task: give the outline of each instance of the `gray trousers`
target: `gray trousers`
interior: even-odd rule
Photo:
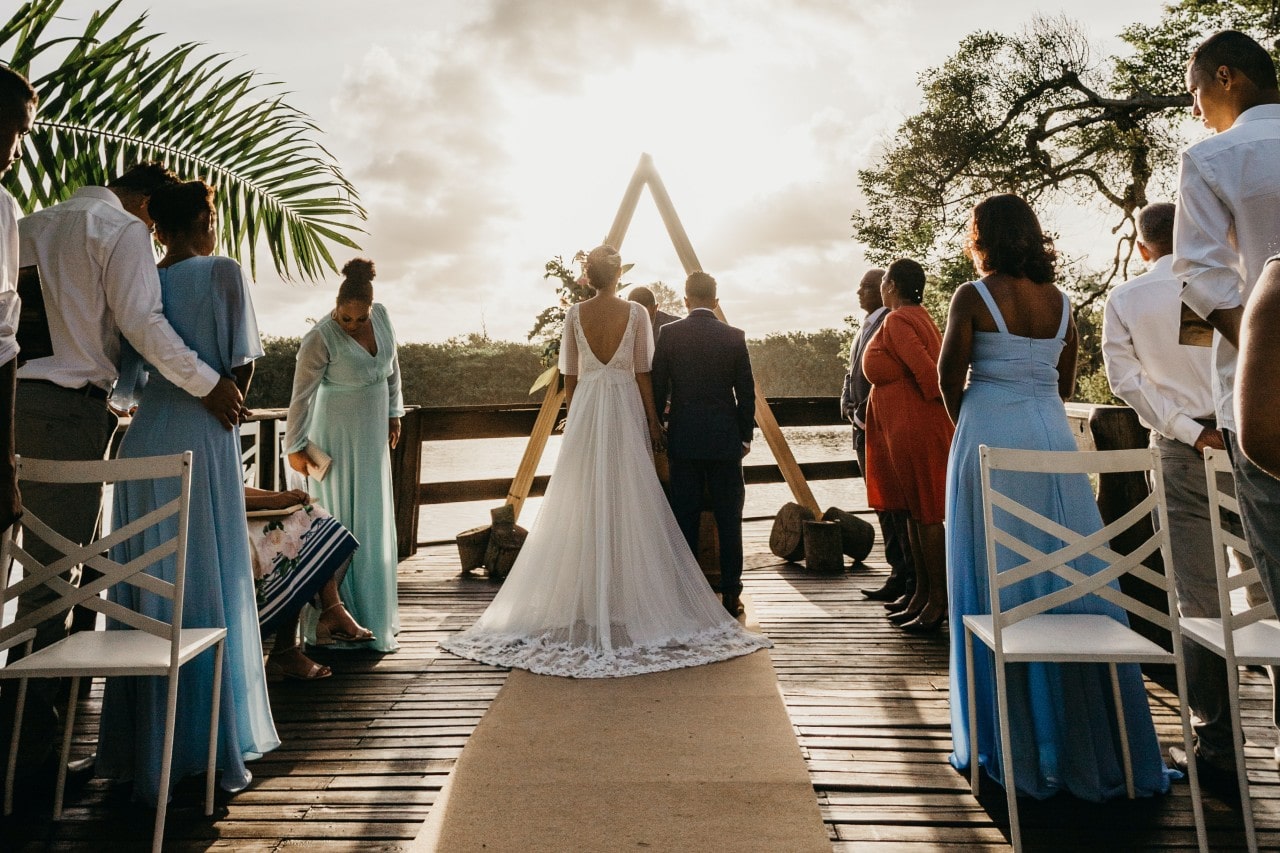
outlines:
[[[1208,503],[1209,499],[1203,457],[1192,447],[1152,431],[1150,444],[1159,452],[1165,488],[1173,562],[1172,573],[1180,614],[1185,617],[1219,617],[1220,613]],[[1233,767],[1235,761],[1226,667],[1222,658],[1189,639],[1184,639],[1183,648],[1187,671],[1190,706],[1201,722],[1196,728],[1197,750],[1205,759],[1219,766]],[[1227,526],[1235,535],[1244,536],[1239,519],[1231,518]],[[1236,554],[1244,568],[1253,566],[1249,555]],[[1219,488],[1230,489],[1229,483],[1220,483]]]
[[[92,460],[104,458],[119,420],[102,401],[77,392],[41,383],[19,382],[15,407],[15,441],[17,453],[25,457],[66,460]],[[100,521],[102,484],[78,485],[23,483],[21,487],[24,507],[67,538],[82,544],[92,540]],[[42,759],[49,749],[57,749],[59,686],[55,680],[39,679],[30,682],[24,720],[20,758],[24,764]],[[77,615],[75,629],[71,627],[72,617],[67,613],[38,624],[34,648],[43,648],[67,636],[69,630],[91,628],[96,614],[86,610]],[[22,594],[16,611],[19,618],[55,600],[57,595],[43,585]],[[58,558],[58,552],[24,531],[23,546],[34,557],[46,563]],[[1,731],[10,732],[16,683],[7,680],[0,725]],[[77,586],[81,581],[81,567],[76,567],[63,577]],[[0,749],[7,752],[9,738],[5,736]]]
[[[912,561],[908,524],[909,512],[902,510],[885,511],[875,510],[880,525],[886,560],[891,569],[890,578],[902,581],[906,594],[910,595],[915,589],[915,573]],[[854,447],[860,470],[865,478],[866,465],[865,448],[865,432],[855,427],[853,431]]]

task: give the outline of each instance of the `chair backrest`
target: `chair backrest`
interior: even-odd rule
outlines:
[[[162,487],[177,494],[162,506],[83,546],[59,534],[28,509],[19,523],[24,537],[35,536],[61,555],[47,565],[31,555],[15,537],[13,527],[4,537],[0,560],[7,567],[12,559],[24,569],[20,580],[11,568],[0,607],[43,584],[57,595],[56,599],[0,628],[0,647],[13,637],[79,604],[127,625],[173,642],[180,627],[186,567],[192,453],[174,455],[97,461],[70,461],[17,458],[18,482],[111,484],[132,481],[170,481]],[[166,621],[101,597],[99,593],[120,582],[172,602],[172,613],[178,617]],[[115,545],[139,536],[147,532],[147,549],[123,564],[110,558],[110,551]],[[102,575],[77,587],[60,577],[79,563],[98,571]],[[176,565],[172,582],[147,573],[147,568],[172,555]]]
[[[1209,449],[1205,455],[1205,466],[1210,519],[1219,601],[1226,642],[1232,642],[1234,632],[1264,619],[1275,619],[1276,614],[1270,601],[1263,595],[1261,603],[1246,606],[1239,612],[1233,612],[1232,592],[1260,583],[1259,571],[1250,559],[1239,574],[1230,574],[1231,564],[1228,548],[1246,555],[1251,553],[1247,542],[1230,528],[1239,526],[1239,505],[1235,495],[1232,468],[1228,454],[1223,450]]]
[[[994,632],[1055,608],[1061,608],[1091,594],[1177,635],[1176,610],[1172,587],[1164,575],[1143,564],[1151,555],[1160,552],[1166,565],[1171,565],[1163,481],[1158,457],[1154,450],[1082,451],[1059,452],[1000,449],[982,445],[980,451],[988,587]],[[1093,514],[1068,527],[1050,518],[1032,506],[1057,503],[1054,477],[1081,477],[1075,487],[1088,492],[1087,475],[1143,471],[1154,485],[1147,497],[1110,524],[1099,527]],[[1120,590],[1118,581],[1125,575],[1136,577],[1164,594],[1169,610],[1165,613]],[[1126,555],[1112,550],[1110,540],[1149,521],[1154,512],[1159,520],[1155,530]],[[1043,477],[1011,477],[1006,471]],[[1015,594],[1000,595],[1016,584],[1020,585]]]

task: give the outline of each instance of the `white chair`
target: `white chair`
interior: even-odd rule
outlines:
[[[0,629],[0,650],[23,644],[28,654],[0,669],[0,679],[19,679],[19,696],[6,777],[5,815],[10,813],[27,680],[31,678],[72,678],[54,807],[54,819],[60,818],[80,678],[85,677],[160,676],[167,677],[167,705],[152,850],[161,851],[170,778],[180,667],[208,648],[216,647],[204,813],[212,815],[218,721],[225,628],[182,628],[180,615],[168,623],[100,597],[101,592],[120,582],[172,601],[172,613],[182,614],[186,565],[192,454],[104,461],[73,462],[18,458],[18,481],[52,483],[110,483],[177,478],[181,486],[177,498],[123,527],[82,546],[59,535],[28,510],[20,522],[25,535],[35,535],[63,555],[48,566],[35,559],[15,540],[12,529],[4,538],[0,559],[7,566],[11,559],[23,567],[23,578],[11,571],[3,604],[43,584],[57,594],[57,599]],[[76,605],[87,607],[128,626],[120,630],[80,632],[31,653],[35,625],[64,613]],[[163,521],[177,522],[175,534],[124,565],[109,559],[110,548]],[[97,570],[103,575],[76,588],[60,576],[79,563]],[[177,561],[172,584],[146,573],[147,569],[168,556]]]
[[[1108,663],[1128,797],[1134,798],[1132,763],[1117,671],[1119,663],[1167,663],[1175,667],[1184,741],[1189,750],[1192,738],[1178,620],[1143,603],[1111,586],[1124,575],[1133,575],[1165,593],[1170,613],[1177,614],[1172,586],[1163,575],[1142,565],[1142,561],[1158,550],[1171,565],[1162,479],[1157,455],[1151,450],[1091,452],[1056,452],[998,449],[980,446],[981,476],[991,615],[964,615],[972,792],[979,794],[978,730],[974,670],[974,637],[994,651],[998,724],[1012,846],[1021,850],[1010,728],[1007,665],[1013,663]],[[1155,488],[1145,500],[1100,531],[1086,535],[1070,530],[993,488],[992,471],[1066,475],[1100,474],[1139,471],[1152,475]],[[1110,616],[1047,612],[1091,594],[1170,631],[1173,651],[1167,651]],[[1004,608],[1000,592],[1012,585],[1049,572],[1067,584],[1056,591]],[[1046,554],[997,524],[996,509],[1061,541],[1063,546]],[[1113,537],[1150,517],[1153,509],[1159,513],[1160,529],[1127,556],[1114,552],[1108,544]],[[1195,824],[1201,853],[1208,852],[1198,776],[1193,762],[1189,770]],[[1087,554],[1105,565],[1097,573],[1086,575],[1067,564]],[[1012,565],[1007,557],[1002,569],[997,562],[998,546],[1017,556]]]
[[[1239,515],[1239,505],[1233,493],[1219,487],[1229,480],[1232,468],[1225,451],[1210,449],[1204,454],[1209,500],[1209,508],[1221,618],[1189,617],[1180,619],[1182,630],[1186,637],[1225,659],[1238,779],[1247,842],[1250,852],[1258,849],[1249,791],[1239,696],[1239,666],[1280,665],[1280,623],[1270,602],[1245,607],[1239,614],[1233,611],[1232,593],[1259,582],[1259,573],[1255,566],[1231,576],[1227,548],[1249,554],[1248,543],[1223,526],[1223,510]]]

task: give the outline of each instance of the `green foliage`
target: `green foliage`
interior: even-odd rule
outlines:
[[[62,201],[81,185],[101,185],[131,164],[149,160],[160,161],[187,179],[201,178],[216,186],[222,251],[243,262],[256,274],[258,246],[265,242],[277,273],[313,279],[335,269],[329,244],[358,249],[353,237],[365,215],[354,189],[328,151],[315,140],[320,130],[308,115],[288,105],[278,85],[262,81],[255,72],[232,72],[232,60],[223,54],[205,54],[199,45],[188,42],[162,52],[152,49],[159,34],[146,31],[146,13],[115,27],[120,0],[90,14],[79,37],[55,38],[47,32],[59,17],[62,0],[27,0],[0,27],[0,56],[30,79],[40,95],[40,107],[24,156],[3,182],[27,212]]]
[[[594,296],[595,290],[588,284],[585,274],[581,269],[585,263],[586,253],[580,250],[573,257],[571,262],[579,265],[580,271],[576,275],[559,254],[546,262],[543,279],[553,279],[556,283],[557,303],[543,310],[536,318],[527,338],[537,345],[543,367],[551,367],[557,363],[564,322],[569,306]]]
[[[821,396],[838,395],[848,368],[849,339],[845,332],[833,328],[811,333],[795,332],[771,334],[762,339],[748,340],[748,347],[757,384],[766,396]]]
[[[250,409],[269,408],[286,408],[290,401],[295,362],[300,343],[300,337],[263,336],[262,341],[265,354],[254,363],[254,372],[246,402]]]

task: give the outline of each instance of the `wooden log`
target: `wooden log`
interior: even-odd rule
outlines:
[[[875,529],[869,522],[853,514],[831,506],[822,516],[822,520],[836,523],[840,528],[843,553],[853,559],[857,563],[861,563],[869,554],[875,542]]]
[[[700,524],[698,542],[697,560],[708,582],[715,590],[719,591],[721,574],[720,570],[718,530],[713,513],[708,510],[703,510],[700,516]]]
[[[493,527],[498,528],[510,526],[515,524],[516,518],[515,508],[509,504],[505,504],[490,510],[491,522]]]
[[[770,535],[769,546],[772,553],[789,562],[797,562],[804,557],[804,522],[816,520],[815,513],[798,503],[788,502],[777,512]]]
[[[486,525],[469,529],[458,534],[456,538],[456,543],[458,548],[462,573],[466,574],[475,569],[483,566],[492,530],[491,526]]]
[[[803,522],[803,543],[805,564],[811,570],[820,574],[831,575],[843,574],[843,552],[841,527],[837,522],[817,520]]]
[[[501,582],[510,571],[528,534],[525,528],[518,526],[502,529],[494,529],[491,533],[485,556],[485,563],[490,581]]]

